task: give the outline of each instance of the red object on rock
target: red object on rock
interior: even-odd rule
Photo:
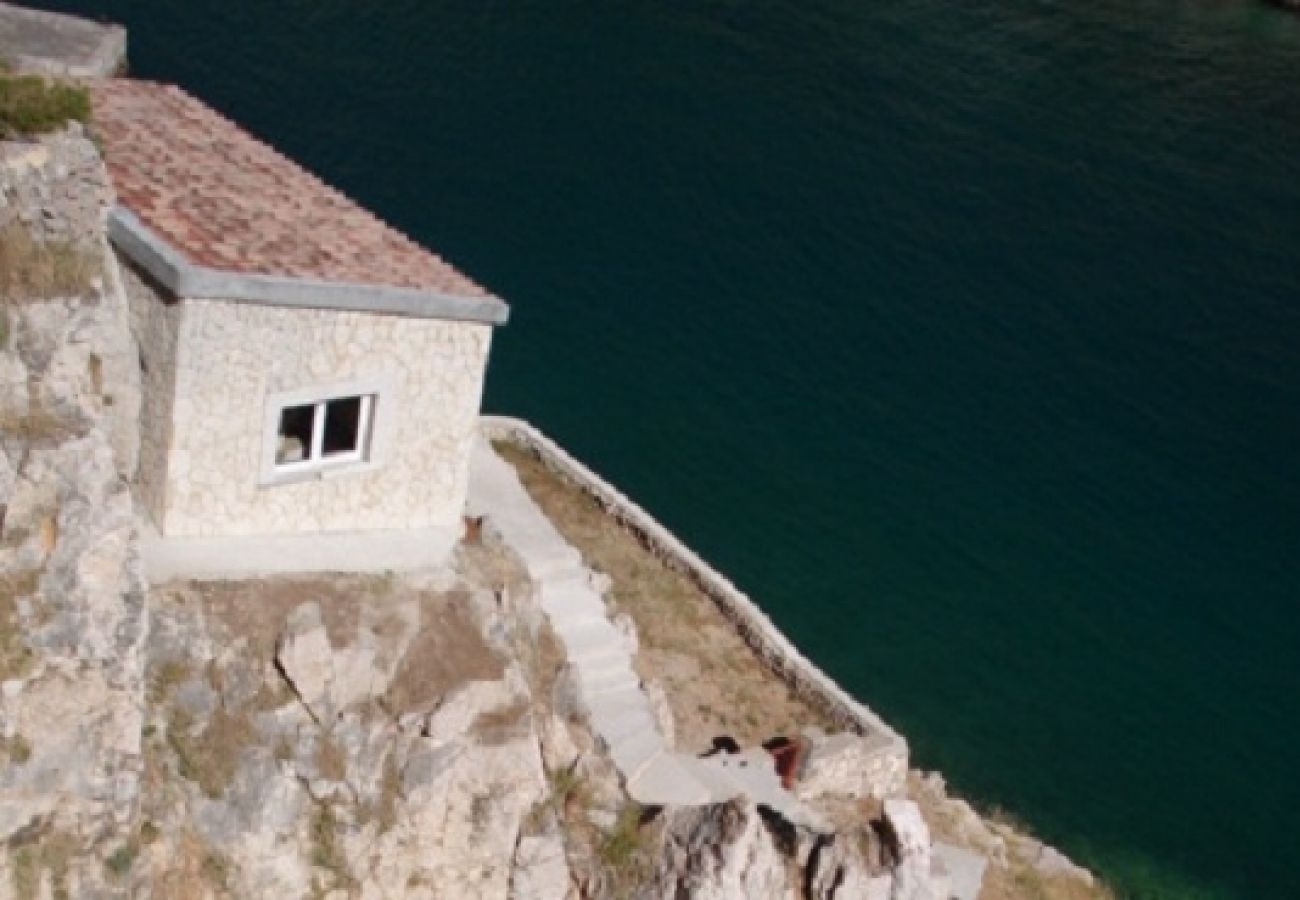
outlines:
[[[792,789],[797,777],[801,760],[807,749],[803,739],[797,737],[792,740],[785,738],[778,738],[767,742],[763,745],[773,757],[776,772],[781,779],[783,787],[787,790]]]

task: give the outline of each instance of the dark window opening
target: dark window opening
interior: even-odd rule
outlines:
[[[362,408],[362,397],[351,397],[325,402],[325,425],[322,446],[322,456],[326,457],[335,455],[355,452],[360,450]]]
[[[311,451],[315,412],[314,404],[284,408],[281,413],[276,449],[275,462],[279,464],[298,462],[308,459]]]

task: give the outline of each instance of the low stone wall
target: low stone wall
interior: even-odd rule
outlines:
[[[20,71],[77,78],[93,78],[106,77],[120,71],[125,65],[127,34],[123,27],[112,24],[102,24],[82,18],[0,2],[0,56]]]
[[[879,776],[883,783],[901,783],[907,771],[907,745],[905,739],[867,707],[852,697],[797,649],[749,597],[707,563],[642,508],[579,461],[528,422],[510,417],[482,416],[479,424],[487,439],[507,441],[536,455],[546,466],[591,496],[614,520],[634,534],[666,565],[689,576],[717,605],[750,647],[801,697],[847,729],[879,741]]]

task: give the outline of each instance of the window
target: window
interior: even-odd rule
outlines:
[[[319,468],[339,463],[366,461],[369,449],[370,430],[376,398],[372,393],[357,396],[337,397],[299,405],[285,406],[280,409],[276,437],[274,463],[277,471],[295,471]]]
[[[267,487],[309,480],[343,477],[381,467],[387,457],[395,423],[394,412],[400,405],[401,381],[392,374],[380,372],[347,380],[266,394],[258,486]]]

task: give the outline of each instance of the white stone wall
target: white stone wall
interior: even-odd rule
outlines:
[[[166,536],[260,534],[446,527],[461,515],[491,333],[491,325],[362,313],[275,307],[217,300],[184,299],[179,327],[174,400],[161,529]],[[294,483],[265,486],[259,484],[265,450],[266,398],[270,394],[363,379],[378,379],[390,386],[379,402],[389,430],[386,453],[378,466]]]
[[[117,253],[118,268],[128,303],[131,332],[139,349],[141,369],[140,377],[139,446],[136,478],[138,502],[156,526],[162,528],[166,500],[167,462],[171,443],[173,392],[181,304],[173,299],[165,299],[128,260]]]

